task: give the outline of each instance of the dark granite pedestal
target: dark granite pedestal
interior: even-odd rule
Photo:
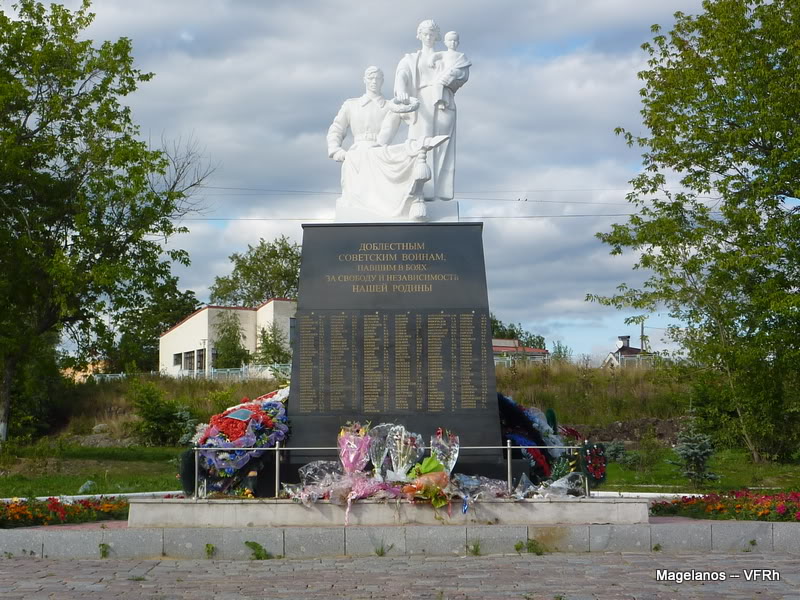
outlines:
[[[497,446],[501,444],[482,240],[482,225],[469,223],[439,223],[435,224],[365,224],[304,225],[304,232],[289,411],[292,427],[290,447],[333,447],[340,427],[349,421],[397,423],[423,435],[426,444],[439,426],[459,435],[462,446]],[[455,470],[466,473],[505,477],[502,450],[463,450]],[[296,480],[296,469],[311,460],[335,458],[333,453],[299,450],[290,452],[288,479]]]

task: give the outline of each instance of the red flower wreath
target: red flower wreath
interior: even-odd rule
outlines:
[[[241,437],[246,433],[248,425],[251,421],[259,423],[268,429],[274,428],[274,424],[269,415],[262,411],[258,402],[248,402],[228,409],[222,413],[214,416],[209,420],[210,427],[206,430],[206,434],[200,439],[200,444],[205,443],[209,435],[214,428],[225,435],[229,441],[235,441]],[[242,420],[228,417],[229,414],[242,409],[251,411],[253,413],[248,420]]]

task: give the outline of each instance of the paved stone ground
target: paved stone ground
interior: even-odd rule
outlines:
[[[675,555],[613,553],[587,554],[514,555],[466,557],[385,557],[256,561],[172,560],[46,560],[17,558],[0,559],[0,599],[92,599],[97,598],[167,600],[175,599],[264,600],[431,598],[445,600],[537,599],[542,600],[635,599],[639,600],[682,599],[800,599],[800,558],[774,554],[697,554]],[[656,569],[712,571],[724,572],[729,576],[725,582],[657,582]],[[776,569],[781,581],[749,582],[744,579],[745,569]]]

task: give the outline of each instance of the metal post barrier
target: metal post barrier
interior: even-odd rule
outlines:
[[[509,494],[513,491],[512,450],[517,447],[521,450],[532,449],[551,449],[580,450],[581,446],[512,446],[511,440],[506,440],[506,446],[462,446],[461,450],[505,450],[507,467],[507,486]],[[281,447],[279,442],[274,448],[237,448],[238,451],[275,451],[275,497],[277,498],[280,492],[280,452],[296,450],[305,451],[337,451],[338,447]],[[199,453],[202,448],[193,448],[194,454],[195,485],[194,490],[195,499],[199,499]],[[589,479],[584,475],[584,484],[586,496],[590,498]],[[202,451],[230,451],[230,448],[203,448]]]
[[[585,488],[586,498],[590,497],[589,483],[588,472],[587,468],[587,472],[582,472],[583,475]],[[583,458],[579,452],[579,465]],[[584,446],[588,446],[588,440],[584,440]]]
[[[280,494],[280,454],[279,456],[280,448],[280,442],[277,442],[275,448],[275,498],[278,498]]]
[[[194,497],[196,502],[198,499],[199,477],[199,448],[194,448]]]
[[[509,495],[512,491],[512,473],[511,450],[511,440],[506,440],[506,449],[507,471],[507,484]]]

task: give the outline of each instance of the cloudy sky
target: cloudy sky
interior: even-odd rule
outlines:
[[[139,68],[157,75],[128,100],[145,137],[195,138],[217,170],[200,196],[205,213],[185,223],[191,231],[174,242],[191,253],[192,266],[177,269],[183,287],[193,289],[204,302],[214,277],[230,272],[229,254],[282,234],[301,242],[301,223],[333,218],[340,166],[326,157],[325,132],[343,100],[363,93],[362,75],[366,65],[378,65],[387,73],[386,96],[400,56],[417,48],[416,27],[421,20],[433,17],[444,31],[457,30],[461,35],[461,49],[473,62],[470,80],[458,93],[458,166],[455,192],[463,215],[483,219],[490,307],[497,316],[545,336],[549,348],[558,339],[578,354],[603,355],[612,349],[617,335],[630,334],[638,346],[638,326],[623,325],[625,314],[583,301],[587,293],[611,293],[620,282],[638,283],[643,275],[631,270],[631,257],[612,257],[593,234],[625,220],[627,183],[640,167],[639,153],[612,132],[617,125],[641,133],[637,73],[646,63],[640,45],[651,37],[651,24],[672,25],[674,11],[698,12],[701,0],[646,2],[639,0],[496,0],[489,2],[455,0],[390,2],[381,0],[96,0],[92,10],[98,15],[88,34],[94,40],[130,37]],[[657,349],[667,318],[653,314],[646,332]]]

